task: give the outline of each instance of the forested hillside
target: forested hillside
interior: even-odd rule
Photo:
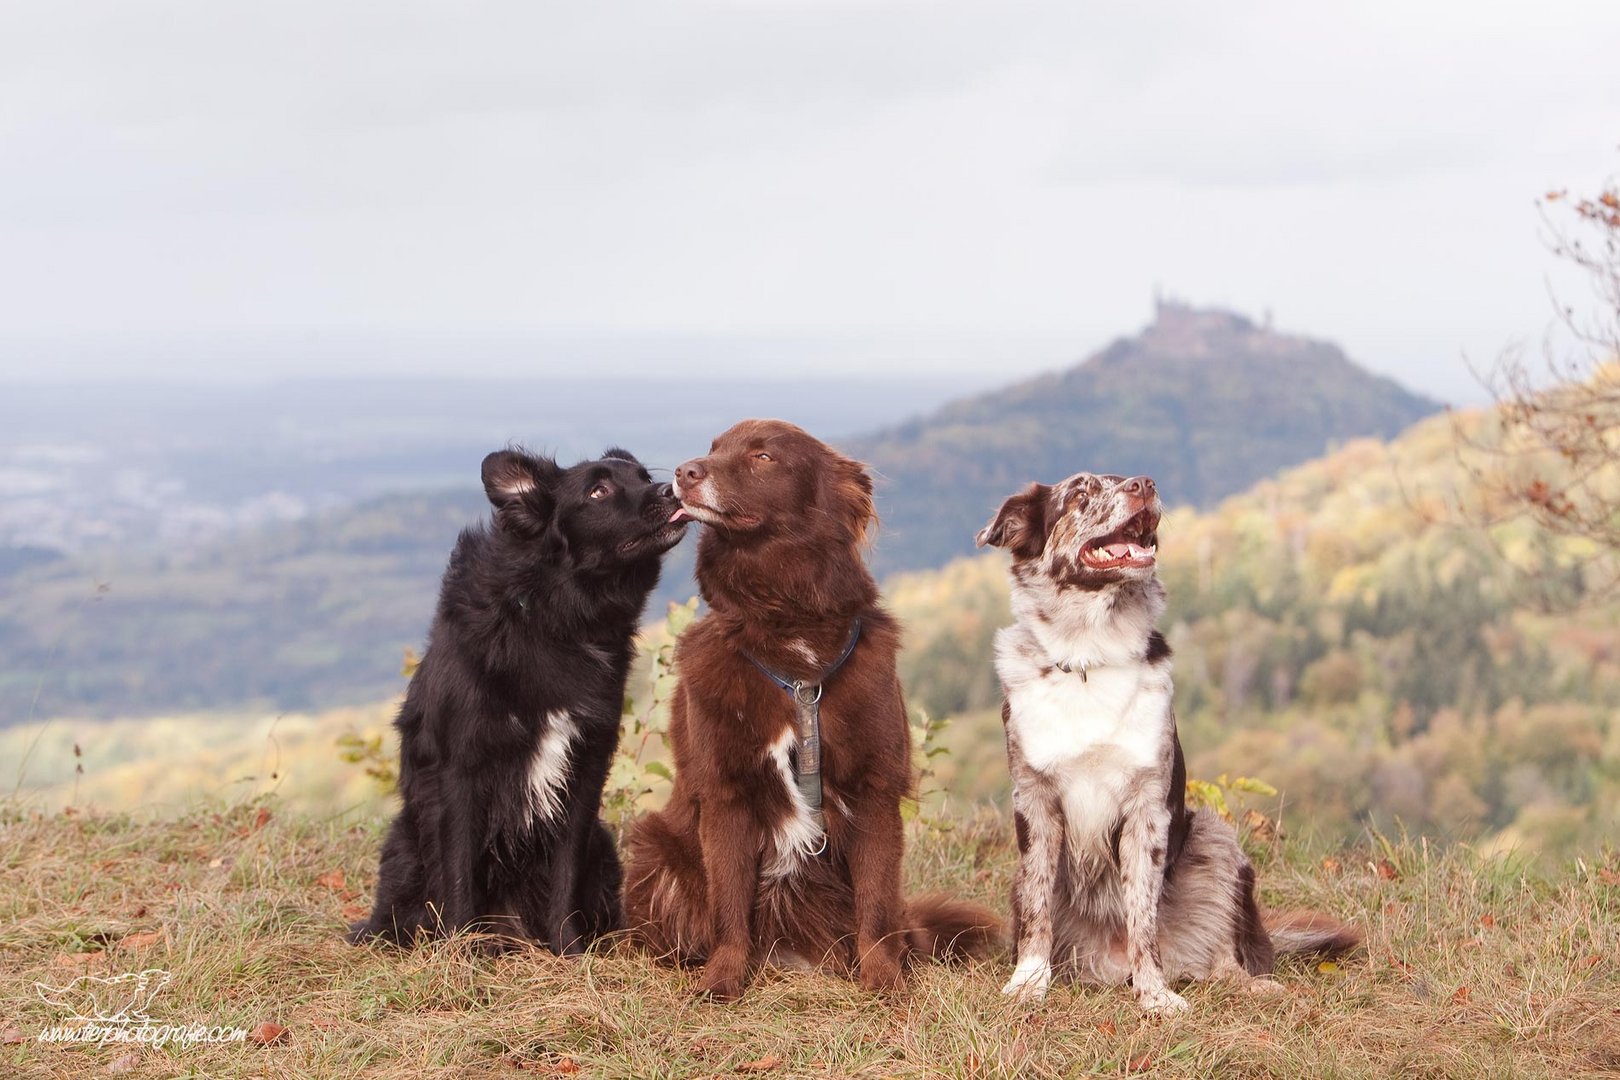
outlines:
[[[280,710],[374,701],[396,690],[402,649],[421,646],[436,598],[436,584],[458,531],[487,507],[481,492],[386,497],[355,507],[245,533],[193,553],[125,558],[112,567],[96,559],[61,561],[0,577],[0,725],[59,715],[127,716],[255,704]]]
[[[1290,819],[1330,833],[1351,833],[1367,822],[1460,839],[1487,836],[1551,851],[1620,834],[1620,609],[1612,595],[1615,560],[1588,543],[1551,538],[1523,520],[1476,530],[1485,493],[1461,465],[1450,419],[1436,417],[1387,445],[1367,439],[1259,485],[1210,512],[1174,511],[1160,529],[1161,572],[1171,592],[1167,634],[1176,654],[1178,716],[1195,775],[1255,775],[1280,788]],[[1004,789],[997,688],[989,660],[994,630],[1008,620],[1003,557],[988,555],[890,581],[888,594],[909,629],[903,676],[915,705],[954,719],[947,741],[957,752],[943,764],[951,791],[971,798]],[[1458,421],[1487,445],[1495,438],[1487,416]]]
[[[1481,530],[1483,490],[1463,465],[1450,418],[1428,420],[1389,445],[1367,439],[1266,482],[1208,512],[1174,510],[1160,529],[1161,569],[1172,599],[1165,627],[1176,654],[1178,715],[1194,776],[1254,775],[1280,788],[1284,825],[1346,839],[1366,826],[1567,852],[1620,834],[1620,607],[1613,592],[1615,558],[1584,542],[1553,539],[1522,519]],[[70,800],[77,788],[75,740],[84,745],[85,790],[98,800],[139,791],[171,798],[247,778],[317,799],[336,791],[333,738],[350,728],[385,735],[389,708],[278,720],[243,709],[152,725],[60,723],[51,728],[28,769],[28,780]],[[991,638],[1008,621],[1004,558],[991,553],[887,580],[885,592],[907,628],[901,671],[911,705],[949,723],[928,784],[960,804],[1005,794],[1007,784]],[[437,573],[394,552],[403,505],[388,505],[371,528],[348,533],[341,558],[329,554],[326,536],[285,535],[280,557],[320,567],[325,591],[304,600],[385,658],[372,700],[381,701],[402,690],[397,650],[386,641],[386,618],[405,617],[370,592],[370,582],[408,573]],[[224,588],[206,597],[258,640],[264,661],[216,675],[268,699],[289,671],[334,663],[277,624],[254,623]],[[185,635],[188,624],[156,595],[126,599],[132,635],[146,618],[155,635]],[[414,529],[454,531],[455,523],[418,507],[407,515]],[[1457,421],[1487,447],[1495,437],[1489,416]],[[19,757],[35,737],[22,728],[0,742]],[[155,639],[136,643],[161,657],[169,646]],[[181,644],[206,656],[206,642],[182,636]],[[177,746],[214,768],[177,760]],[[120,603],[116,590],[91,604]]]

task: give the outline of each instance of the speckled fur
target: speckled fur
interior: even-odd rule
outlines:
[[[1081,557],[1084,549],[1132,522],[1152,546],[1160,510],[1151,480],[1080,473],[1055,486],[1036,485],[1008,499],[978,541],[1010,550],[1014,623],[996,637],[996,665],[1006,694],[1003,708],[1020,860],[1011,900],[1018,964],[1003,993],[1038,1000],[1057,973],[1098,985],[1130,984],[1144,1010],[1169,1013],[1189,1007],[1169,983],[1233,976],[1257,988],[1269,988],[1275,948],[1255,901],[1253,870],[1230,825],[1208,811],[1190,813],[1184,804],[1185,767],[1173,716],[1170,649],[1156,628],[1166,597],[1151,563],[1099,569]],[[1355,933],[1326,919],[1295,916],[1283,920],[1290,928],[1309,923],[1314,933],[1289,933],[1288,945],[1301,950],[1339,951],[1356,943]]]

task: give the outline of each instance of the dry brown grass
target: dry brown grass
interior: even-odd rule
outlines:
[[[1140,1073],[1171,1077],[1599,1076],[1620,1073],[1620,879],[1614,855],[1543,875],[1461,850],[1430,851],[1421,844],[1339,854],[1327,863],[1297,853],[1266,858],[1261,877],[1270,905],[1315,907],[1362,924],[1369,947],[1331,971],[1297,960],[1282,968],[1288,995],[1267,1000],[1215,985],[1190,988],[1191,1014],[1160,1023],[1141,1018],[1124,993],[1059,988],[1042,1008],[1007,1005],[999,995],[1005,960],[957,969],[920,965],[905,996],[878,1000],[839,979],[808,973],[762,973],[742,1003],[724,1007],[694,1000],[692,978],[620,949],[569,962],[538,954],[482,960],[451,943],[408,953],[343,945],[344,906],[367,904],[381,824],[299,818],[289,808],[246,806],[166,821],[84,814],[47,816],[0,807],[0,996],[1,1076],[472,1077],[519,1074],[595,1077],[1059,1077]],[[81,973],[110,975],[155,967],[174,977],[150,1008],[157,1022],[286,1027],[275,1045],[232,1044],[142,1049],[41,1044],[36,1034],[63,1019],[35,996],[34,982],[61,984]],[[982,819],[940,834],[917,827],[908,870],[916,887],[949,887],[1001,906],[1013,858],[999,821]]]

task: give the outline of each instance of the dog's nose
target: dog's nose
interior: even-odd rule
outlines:
[[[1156,492],[1156,486],[1151,478],[1144,476],[1136,476],[1127,480],[1122,486],[1126,494],[1145,500],[1153,498]]]
[[[701,459],[694,459],[680,465],[676,471],[677,482],[683,485],[694,485],[702,481],[706,476],[706,470]]]

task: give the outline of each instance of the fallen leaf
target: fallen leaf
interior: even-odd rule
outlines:
[[[253,1042],[262,1046],[274,1045],[285,1040],[288,1034],[288,1028],[268,1021],[264,1021],[253,1028],[247,1037]]]
[[[1483,928],[1489,929],[1494,927],[1496,923],[1493,915],[1487,913],[1479,918],[1479,925]]]
[[[1153,1060],[1153,1054],[1147,1053],[1131,1061],[1127,1064],[1127,1071],[1132,1072],[1145,1072],[1152,1066]]]
[[[1598,877],[1603,883],[1611,885],[1620,885],[1620,872],[1601,867],[1598,871]]]
[[[106,1071],[111,1074],[120,1074],[130,1072],[139,1066],[141,1062],[141,1054],[133,1052],[119,1056],[109,1064]]]
[[[253,829],[256,831],[262,829],[271,819],[271,813],[266,807],[260,807],[257,811],[253,824]]]
[[[1340,972],[1340,967],[1336,962],[1330,961],[1322,961],[1317,966],[1317,971],[1329,974]]]
[[[1452,1001],[1456,1004],[1465,1004],[1471,999],[1471,988],[1465,984],[1458,987],[1452,994]]]
[[[1597,954],[1593,954],[1586,957],[1582,962],[1583,966],[1590,968],[1598,966],[1602,961],[1603,957]]]
[[[345,904],[341,910],[342,917],[348,920],[357,920],[365,918],[370,912],[366,907],[355,904]]]
[[[1342,868],[1342,864],[1339,859],[1330,856],[1322,859],[1321,866],[1324,872],[1332,874],[1338,873]]]
[[[581,1072],[582,1068],[577,1062],[570,1058],[564,1058],[553,1067],[552,1071],[559,1074],[568,1075],[573,1075]]]
[[[91,966],[98,959],[104,955],[100,949],[91,951],[59,954],[51,960],[51,967],[64,967],[75,968]]]
[[[1400,873],[1394,864],[1387,859],[1380,859],[1375,867],[1379,877],[1385,880],[1395,880],[1400,877]]]
[[[323,886],[341,892],[347,888],[344,871],[340,868],[319,875],[314,881],[314,885]]]
[[[6,1026],[0,1033],[0,1045],[14,1045],[22,1043],[25,1040],[20,1028],[16,1024]]]
[[[153,931],[128,934],[118,941],[119,947],[136,948],[144,948],[159,943],[163,936],[161,932]]]
[[[741,1064],[736,1068],[736,1072],[755,1073],[761,1073],[771,1071],[783,1065],[783,1059],[775,1055],[769,1055],[759,1059]]]
[[[1245,811],[1241,822],[1250,830],[1251,835],[1257,840],[1264,843],[1276,842],[1281,832],[1274,821],[1251,807]]]
[[[1117,1032],[1117,1028],[1114,1020],[1106,1020],[1096,1025],[1098,1032],[1106,1036],[1113,1037]]]

